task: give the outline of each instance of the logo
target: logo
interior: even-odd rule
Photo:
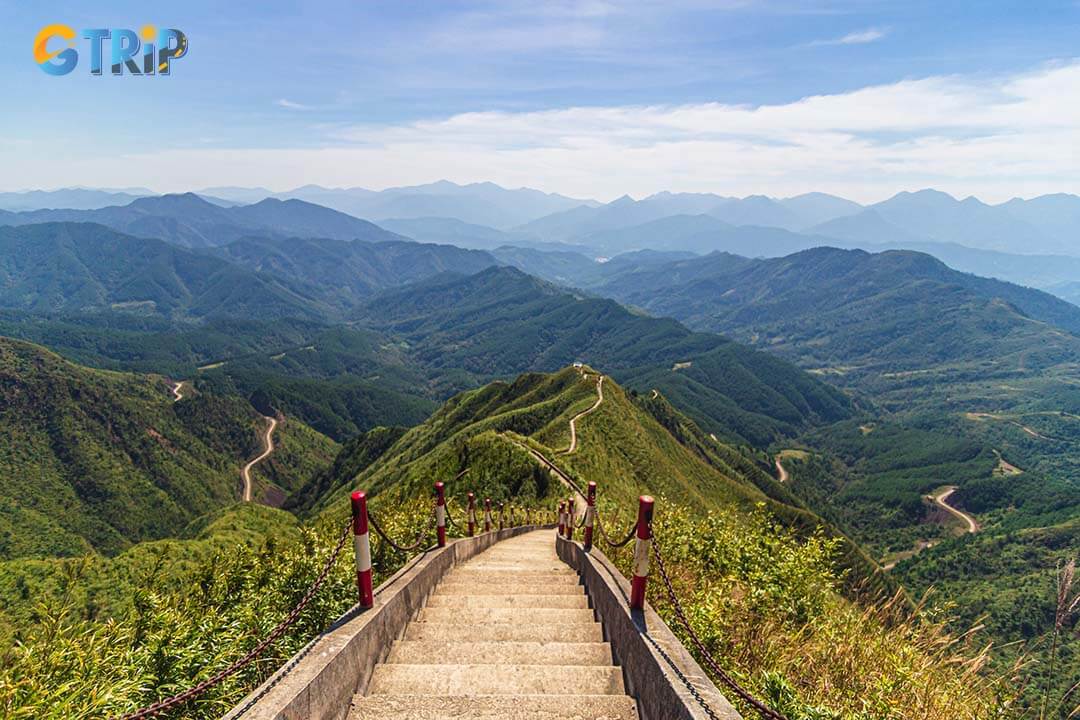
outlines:
[[[170,75],[172,61],[185,56],[188,50],[187,36],[180,30],[165,28],[159,30],[152,25],[145,25],[138,34],[134,30],[101,28],[85,29],[78,33],[67,24],[51,24],[42,28],[35,39],[33,48],[34,60],[43,71],[54,76],[67,75],[75,69],[79,61],[76,38],[80,37],[88,43],[91,75],[103,75],[103,60],[108,53],[110,73],[116,75],[130,74],[143,76]],[[50,50],[50,45],[61,48]]]

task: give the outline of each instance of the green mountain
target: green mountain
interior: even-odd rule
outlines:
[[[851,409],[847,397],[784,362],[712,334],[692,332],[674,320],[638,316],[615,302],[571,293],[510,268],[492,268],[472,276],[435,279],[381,295],[363,307],[357,319],[378,330],[403,338],[408,344],[408,355],[419,365],[433,372],[462,369],[482,379],[531,371],[551,371],[579,360],[605,370],[641,391],[659,390],[681,398],[684,410],[709,431],[759,444],[814,424],[846,417]]]
[[[66,361],[38,346],[0,337],[0,474],[5,480],[0,490],[0,558],[76,555],[92,551],[114,554],[139,541],[171,536],[208,510],[230,505],[239,498],[241,465],[257,453],[265,425],[249,404],[239,399],[200,394],[174,403],[166,378],[89,369]],[[297,425],[284,431],[289,446],[306,445],[281,458],[271,481],[288,490],[298,482],[299,472],[320,464],[316,457],[333,452],[333,443]]]
[[[349,491],[358,487],[406,499],[427,491],[433,478],[453,478],[468,470],[466,478],[450,485],[449,492],[462,500],[467,489],[495,500],[515,498],[523,502],[565,495],[569,490],[529,453],[532,448],[553,460],[581,486],[594,480],[607,507],[631,508],[640,494],[651,493],[679,503],[705,509],[734,505],[748,511],[761,502],[788,522],[810,533],[822,523],[804,505],[759,466],[760,458],[708,436],[658,394],[627,392],[610,378],[604,378],[602,403],[578,424],[578,443],[570,454],[569,420],[597,401],[597,375],[589,366],[565,368],[551,374],[525,373],[510,382],[497,381],[453,397],[423,423],[407,430],[379,428],[346,445],[332,468],[318,476],[292,496],[286,505],[306,512],[339,511]],[[848,559],[866,576],[873,573],[873,564],[848,542]]]
[[[599,288],[600,292],[658,314],[676,317],[699,329],[721,332],[797,361],[805,367],[821,368],[847,379],[893,372],[924,371],[928,366],[961,363],[1004,370],[1045,367],[1080,355],[1080,341],[1071,333],[1080,332],[1080,308],[1036,290],[957,272],[926,254],[904,251],[876,253],[819,248],[780,258],[752,261],[720,254],[624,274]]]
[[[401,241],[369,243],[327,239],[276,238],[245,238],[207,252],[188,251],[159,240],[133,238],[100,225],[73,223],[46,223],[19,227],[0,227],[0,306],[42,313],[80,313],[121,311],[192,320],[213,317],[268,319],[287,317],[310,320],[331,318],[378,292],[446,272],[473,273],[497,263],[491,255],[478,251]]]
[[[0,225],[22,225],[55,222],[88,222],[104,225],[118,231],[140,237],[154,237],[180,246],[196,248],[220,246],[247,236],[262,235],[289,237],[321,237],[344,240],[382,241],[403,239],[371,223],[322,206],[294,199],[284,200],[269,198],[255,204],[225,207],[214,204],[192,193],[139,198],[127,205],[88,210],[40,210],[0,215]]]
[[[138,239],[99,225],[84,223],[47,223],[22,227],[0,227],[0,306],[42,312],[68,311],[73,312],[123,310],[129,312],[193,319],[217,316],[273,318],[286,316],[311,319],[322,317],[328,310],[321,302],[289,282],[264,274],[259,274],[230,263],[173,246],[159,240]]]
[[[328,239],[278,238],[245,238],[216,249],[215,253],[235,264],[305,286],[311,294],[340,307],[347,307],[373,295],[379,291],[417,281],[446,272],[471,274],[496,264],[496,260],[485,252],[461,249],[450,245],[435,245],[404,241],[356,242]]]

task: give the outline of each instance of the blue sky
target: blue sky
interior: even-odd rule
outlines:
[[[603,199],[669,190],[786,195],[817,189],[867,200],[926,185],[994,200],[1053,191],[1080,192],[1079,100],[1080,6],[1076,3],[1013,3],[685,1],[441,2],[183,2],[152,9],[145,3],[0,2],[0,189],[69,186],[145,186],[170,191],[223,184],[264,185],[280,190],[307,183],[378,188],[445,178],[461,182],[486,180]],[[167,78],[90,77],[85,60],[68,76],[50,77],[34,64],[30,47],[39,28],[58,21],[74,27],[177,27],[189,35],[190,52]]]

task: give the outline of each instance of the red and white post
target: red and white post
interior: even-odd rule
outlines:
[[[446,508],[445,487],[444,482],[435,482],[434,487],[436,498],[435,512],[436,516],[437,542],[437,547],[445,547],[446,543],[446,525],[447,517]]]
[[[484,527],[484,532],[489,532],[492,528],[491,499],[489,498],[485,498]]]
[[[631,584],[630,608],[640,610],[644,607],[652,541],[651,524],[655,499],[649,496],[640,496],[635,545],[634,550],[633,573]]]
[[[575,505],[574,500],[572,497],[568,499],[568,521],[566,527],[566,535],[567,539],[572,541],[574,532],[574,527],[576,523],[575,512]]]
[[[472,492],[467,493],[468,503],[467,533],[470,538],[475,535],[476,522],[475,494]]]
[[[565,502],[560,502],[558,512],[558,532],[559,536],[564,536],[565,532],[565,523],[566,517],[565,506]]]
[[[592,545],[596,510],[595,506],[596,498],[596,491],[597,487],[595,482],[590,481],[587,488],[586,507],[584,522],[584,535],[583,542],[585,551],[591,551]]]
[[[352,523],[356,568],[356,577],[358,592],[358,600],[360,608],[371,608],[373,604],[373,585],[372,566],[366,497],[365,491],[354,491],[351,495]]]

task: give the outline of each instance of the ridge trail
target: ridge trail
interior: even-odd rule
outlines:
[[[278,424],[278,420],[275,417],[263,416],[264,419],[268,421],[268,426],[264,438],[264,451],[258,456],[246,464],[242,471],[242,478],[244,482],[243,502],[251,502],[252,494],[252,483],[250,472],[253,467],[266,458],[274,451],[273,434]]]
[[[577,448],[577,437],[576,424],[578,420],[590,414],[599,408],[604,399],[603,394],[603,384],[604,376],[599,374],[596,386],[598,398],[592,406],[572,417],[569,422],[569,425],[571,437],[569,447],[559,454],[566,455],[574,453]]]
[[[174,402],[177,402],[185,398],[181,392],[184,381],[178,381],[173,384],[171,390],[174,397]]]
[[[585,513],[586,498],[574,480],[551,460],[542,453],[526,444],[512,438],[506,438],[528,452],[542,465],[548,468],[560,481],[565,487],[575,494],[575,516],[581,516]],[[599,374],[596,386],[598,397],[596,402],[589,408],[573,416],[569,422],[571,434],[571,442],[568,450],[557,453],[561,455],[569,455],[577,450],[576,422],[599,408],[603,401],[603,394],[602,387],[604,376]]]

